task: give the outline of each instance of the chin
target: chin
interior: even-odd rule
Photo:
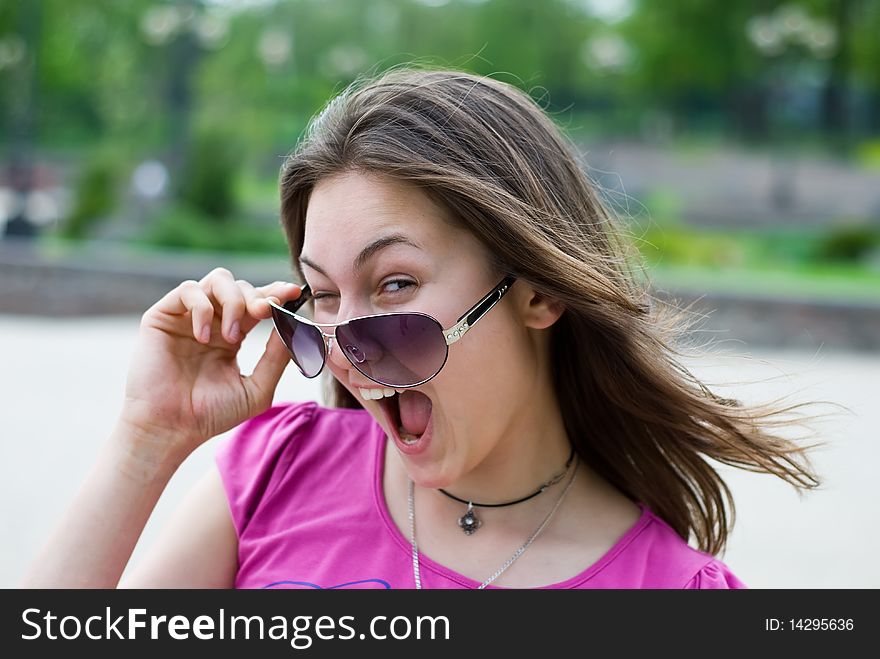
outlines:
[[[438,460],[424,459],[414,459],[398,451],[398,455],[409,478],[420,487],[429,489],[448,488],[460,478],[458,471],[452,472]]]

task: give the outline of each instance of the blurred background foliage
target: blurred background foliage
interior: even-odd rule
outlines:
[[[880,299],[880,2],[873,0],[733,0],[727,2],[618,0],[93,0],[1,0],[0,7],[0,160],[0,216],[8,235],[31,232],[42,241],[96,239],[165,247],[284,254],[285,248],[278,222],[277,173],[284,155],[292,149],[313,113],[360,73],[411,61],[450,66],[496,77],[526,89],[582,149],[586,167],[628,224],[657,276],[672,281],[723,275],[732,285],[753,286],[755,274],[773,272],[812,289],[818,279]]]

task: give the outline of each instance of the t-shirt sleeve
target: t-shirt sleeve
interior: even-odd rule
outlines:
[[[244,533],[254,513],[282,479],[298,448],[298,439],[310,432],[317,404],[311,401],[303,402],[289,402],[273,405],[264,412],[241,423],[216,449],[215,459],[227,497],[233,522],[239,537]]]
[[[736,576],[733,573],[728,566],[719,560],[713,559],[698,571],[685,587],[685,589],[747,589],[748,587]]]

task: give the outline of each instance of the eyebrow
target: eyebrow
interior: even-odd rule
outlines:
[[[354,260],[353,267],[355,274],[358,274],[366,265],[371,258],[380,251],[393,245],[400,244],[408,245],[417,249],[422,249],[422,247],[403,234],[389,234],[374,241],[364,247]],[[306,265],[325,276],[329,277],[324,270],[305,255],[301,255],[298,259],[301,266]]]

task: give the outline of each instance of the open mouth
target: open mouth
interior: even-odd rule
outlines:
[[[406,447],[416,447],[427,432],[426,430],[416,433],[409,431],[404,427],[400,410],[400,394],[396,392],[393,396],[380,398],[378,402],[384,414],[389,427],[400,444]]]
[[[392,396],[384,397],[378,400],[379,404],[387,418],[390,428],[399,430],[401,423],[399,403],[399,393],[396,393]]]

